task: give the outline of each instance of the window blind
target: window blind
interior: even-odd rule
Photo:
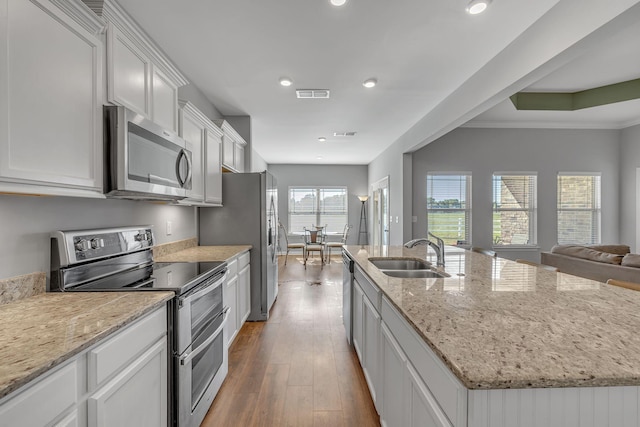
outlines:
[[[471,174],[437,174],[427,174],[427,231],[443,239],[446,244],[453,245],[470,245],[471,231]]]
[[[495,246],[509,245],[526,246],[536,245],[537,235],[536,231],[537,199],[537,174],[532,172],[496,172],[493,176],[493,238]]]
[[[327,226],[327,231],[342,231],[344,227],[348,222],[348,200],[346,187],[323,188],[317,187],[289,187],[289,232],[302,232],[306,226],[307,229],[314,225],[319,226]]]
[[[601,177],[599,173],[559,173],[557,179],[558,184],[557,199],[557,237],[559,245],[572,243],[581,244],[597,244],[601,242]]]

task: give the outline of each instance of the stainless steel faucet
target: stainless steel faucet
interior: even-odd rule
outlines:
[[[422,244],[429,245],[435,250],[437,258],[437,266],[441,266],[444,267],[444,241],[440,238],[436,236],[429,232],[428,235],[434,239],[438,243],[435,243],[431,240],[427,238],[421,238],[410,240],[403,245],[408,248],[411,248],[417,245]]]

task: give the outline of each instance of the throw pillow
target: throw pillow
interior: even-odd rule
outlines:
[[[630,254],[627,254],[623,257],[621,265],[631,267],[636,267],[640,268],[640,254],[634,254],[628,253]]]

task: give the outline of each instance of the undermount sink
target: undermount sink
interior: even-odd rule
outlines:
[[[400,278],[438,278],[447,277],[447,276],[431,269],[431,263],[427,261],[411,258],[369,258],[368,260],[383,273],[388,276]]]
[[[392,277],[405,278],[443,278],[447,276],[432,270],[415,270],[380,270],[385,274]]]
[[[430,268],[432,266],[429,262],[411,258],[404,259],[384,258],[369,258],[369,261],[380,270],[425,270]]]

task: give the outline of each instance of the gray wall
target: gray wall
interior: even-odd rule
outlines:
[[[269,171],[277,178],[278,192],[278,201],[279,219],[288,230],[288,187],[293,186],[348,186],[349,203],[348,207],[349,223],[352,227],[348,241],[349,244],[356,244],[361,210],[361,203],[356,196],[367,194],[368,185],[367,180],[367,165],[291,165],[269,164]]]
[[[371,185],[389,175],[389,213],[392,218],[399,217],[399,222],[392,221],[390,225],[389,239],[390,245],[397,245],[409,240],[412,236],[411,217],[412,186],[411,167],[411,155],[403,153],[401,145],[396,142],[369,164],[368,175],[368,189],[367,194],[371,195]],[[369,232],[371,236],[372,224],[369,224]],[[371,209],[371,197],[369,203],[369,213]]]
[[[0,210],[1,214],[0,231],[2,238],[0,245],[0,278],[6,278],[38,271],[48,272],[50,267],[50,232],[57,230],[78,229],[133,225],[153,225],[156,241],[160,243],[196,237],[196,215],[195,208],[135,201],[74,198],[0,195]],[[172,236],[166,236],[166,220],[172,221]]]
[[[178,88],[178,96],[180,100],[189,101],[193,104],[205,115],[211,119],[223,119],[223,116],[217,109],[196,86],[192,84],[187,85]]]
[[[638,224],[640,221],[640,213],[637,209],[637,183],[637,169],[640,168],[640,125],[638,125],[621,130],[620,168],[620,242],[631,246],[636,253],[640,252],[640,246]]]
[[[541,250],[549,250],[556,242],[557,215],[556,211],[557,175],[558,171],[573,172],[602,172],[602,242],[607,243],[619,243],[619,175],[620,131],[614,130],[499,129],[458,128],[414,153],[413,160],[413,214],[419,218],[413,233],[415,237],[424,236],[426,229],[426,172],[449,171],[467,171],[472,173],[472,245],[488,248],[492,248],[492,174],[496,171],[538,171],[538,244]],[[524,258],[539,262],[539,250],[501,250],[498,255],[508,258]]]

